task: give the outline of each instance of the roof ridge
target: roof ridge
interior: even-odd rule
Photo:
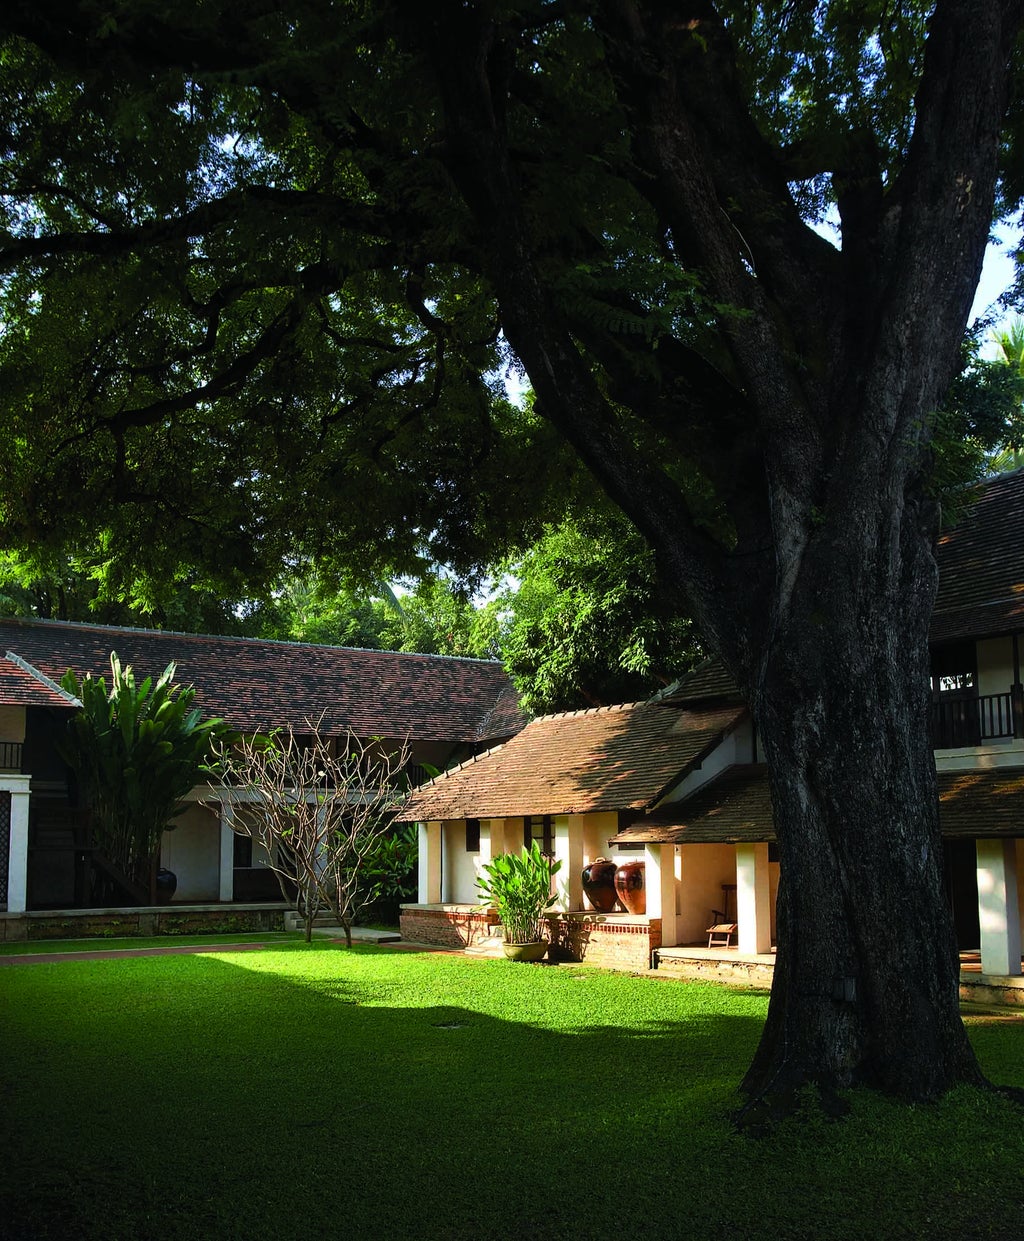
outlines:
[[[155,629],[132,626],[118,626],[99,623],[35,617],[0,617],[0,623],[18,626],[98,631],[104,633],[123,633],[143,636],[196,639],[206,641],[249,643],[265,646],[291,647],[332,651],[342,651],[466,663],[503,667],[501,660],[478,657],[389,650],[285,639],[263,638],[245,635],[200,633],[167,629]]]
[[[71,705],[80,708],[83,704],[79,698],[71,694],[54,681],[14,652],[6,651],[5,658],[21,670],[67,701]]]
[[[533,717],[527,725],[549,720],[573,718],[596,714],[630,710],[649,705],[649,700],[641,700],[628,703],[611,704],[604,706],[578,709],[573,711],[565,711],[549,713]]]

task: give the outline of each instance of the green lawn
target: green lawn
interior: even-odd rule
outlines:
[[[765,1239],[1018,1238],[1024,1234],[1024,1114],[1002,1099],[963,1090],[935,1107],[903,1108],[858,1092],[849,1117],[838,1124],[813,1111],[760,1140],[734,1134],[728,1120],[741,1074],[754,1049],[767,1003],[763,994],[566,967],[535,967],[435,954],[291,943],[263,951],[18,965],[0,968],[0,1238],[292,1241],[437,1239]],[[972,1017],[972,1034],[985,1069],[997,1080],[1024,1085],[1024,1019]]]

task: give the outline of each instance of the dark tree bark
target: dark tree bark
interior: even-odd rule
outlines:
[[[677,592],[748,695],[769,768],[781,865],[777,962],[768,1022],[744,1086],[754,1104],[772,1107],[808,1081],[830,1090],[862,1081],[915,1100],[933,1097],[957,1083],[983,1081],[958,1014],[958,958],[942,888],[934,765],[926,727],[928,625],[937,581],[932,551],[939,512],[926,496],[929,420],[950,379],[983,256],[994,196],[999,126],[1019,5],[939,2],[931,26],[912,144],[898,183],[884,187],[869,167],[850,165],[850,191],[841,190],[845,242],[841,255],[803,226],[785,189],[786,169],[760,136],[741,100],[729,40],[711,6],[621,2],[597,10],[631,132],[640,188],[664,220],[680,263],[697,269],[714,297],[741,312],[721,318],[733,375],[698,390],[692,358],[653,397],[665,421],[713,427],[698,444],[701,464],[728,500],[736,537],[729,549],[703,535],[667,477],[639,453],[593,376],[594,341],[588,359],[537,273],[502,119],[503,57],[499,28],[448,9],[427,31],[446,109],[448,170],[489,241],[489,274],[498,293],[506,332],[530,374],[541,409],[655,546],[666,589]],[[610,350],[606,368],[614,398],[636,411],[645,404],[642,380],[617,377]]]

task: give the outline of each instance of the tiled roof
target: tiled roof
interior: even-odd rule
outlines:
[[[955,529],[941,536],[938,545],[939,587],[931,628],[932,642],[944,642],[962,638],[980,638],[1024,629],[1024,469],[989,480],[979,488],[976,501],[965,513]]]
[[[986,838],[1002,836],[1024,837],[1024,768],[997,767],[966,772],[941,772],[938,777],[940,804],[940,823],[943,836]]]
[[[109,677],[109,655],[115,649],[122,663],[132,665],[137,678],[159,675],[172,660],[177,664],[176,681],[196,686],[196,704],[207,716],[219,716],[244,732],[293,724],[297,729],[324,713],[323,726],[332,733],[350,729],[360,735],[478,744],[504,739],[522,725],[507,676],[498,662],[225,637],[213,637],[57,622],[4,619],[0,621],[0,650],[10,650],[56,682],[68,668]]]
[[[634,843],[728,843],[770,841],[775,839],[766,769],[763,764],[745,764],[731,767],[681,801],[658,807],[618,833],[613,839],[615,844]]]
[[[79,705],[77,700],[33,674],[31,670],[20,666],[16,660],[0,657],[0,705],[41,706],[73,708]]]
[[[414,792],[401,813],[406,820],[485,818],[640,809],[656,801],[693,762],[700,761],[739,721],[745,710],[741,707],[683,711],[644,703],[544,716],[533,721],[507,743],[443,775]]]
[[[740,696],[736,684],[731,676],[717,659],[709,658],[692,671],[670,686],[656,694],[652,700],[668,705],[717,701],[740,702]]]
[[[613,837],[614,844],[637,843],[731,843],[775,840],[766,767],[760,764],[733,766],[682,801],[656,808]],[[996,768],[963,772],[942,772],[938,774],[940,829],[943,836],[978,838],[1024,835],[1024,768]]]

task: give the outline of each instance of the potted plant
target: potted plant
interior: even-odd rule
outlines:
[[[515,960],[540,961],[548,948],[543,923],[545,915],[556,902],[557,896],[552,890],[552,879],[561,866],[561,861],[552,861],[542,853],[535,839],[519,854],[501,854],[483,868],[483,874],[477,879],[477,887],[482,900],[481,908],[495,908],[503,927],[503,946],[506,956]]]

